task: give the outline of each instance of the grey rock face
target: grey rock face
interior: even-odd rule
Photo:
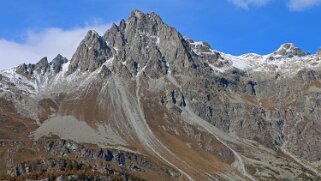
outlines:
[[[206,65],[202,63],[205,59],[215,66],[220,67],[224,66],[224,61],[218,61],[222,58],[218,52],[212,52],[209,44],[205,43],[201,46],[192,47],[191,44],[193,41],[186,39],[178,32],[173,28],[164,23],[160,17],[156,13],[145,14],[135,9],[127,21],[121,20],[119,25],[113,24],[111,28],[101,37],[96,33],[92,31],[89,32],[79,46],[71,61],[67,74],[71,74],[78,69],[81,71],[94,71],[110,58],[114,56],[114,62],[122,62],[133,75],[137,74],[140,70],[144,69],[147,76],[154,79],[166,75],[170,71],[174,74],[191,74],[196,71],[202,71],[201,67]],[[191,49],[193,48],[204,53],[199,56]]]
[[[50,66],[52,66],[52,68],[55,73],[59,73],[62,69],[63,64],[69,61],[68,60],[68,59],[59,54],[50,62]]]
[[[211,53],[213,49],[212,48],[207,42],[202,42],[198,44],[193,44],[193,43],[196,43],[194,41],[189,39],[188,41],[191,43],[194,45],[192,46],[198,51],[202,53]]]
[[[35,65],[33,64],[22,64],[18,66],[16,70],[17,73],[28,78],[29,78],[33,75],[35,67]]]
[[[118,26],[115,24],[113,24],[111,28],[104,34],[104,39],[108,42],[110,46],[115,47],[119,49],[123,47],[126,43],[123,32],[124,32],[126,27],[126,23],[125,20],[121,20],[120,25]]]
[[[103,39],[103,38],[98,35],[99,34],[93,31],[89,31],[85,37],[85,38],[80,44],[76,52],[73,56],[71,60],[67,74],[71,74],[72,73],[78,69],[83,72],[88,71],[92,72],[98,68],[105,62],[112,57],[112,55],[111,50]]]
[[[48,57],[46,57],[42,58],[38,63],[36,63],[35,67],[35,71],[39,74],[45,74],[49,69],[49,64],[47,58]]]
[[[197,54],[197,57],[194,57],[194,59],[199,59],[201,63],[202,62],[207,62],[214,66],[214,67],[221,68],[230,65],[230,62],[224,60],[224,59],[219,52],[213,50],[210,45],[206,42],[200,42],[196,43],[192,40],[188,40],[188,41],[192,47],[193,51],[193,52]]]
[[[84,160],[89,159],[96,160],[101,159],[107,162],[113,162],[117,164],[124,169],[132,170],[131,167],[134,166],[138,169],[144,167],[152,170],[157,169],[158,165],[156,165],[147,158],[145,156],[130,152],[109,149],[97,148],[93,149],[93,148],[88,147],[88,145],[79,144],[69,140],[61,140],[59,141],[47,141],[47,142],[44,148],[47,152],[55,156],[62,157],[74,157],[78,160]],[[105,165],[100,165],[96,164],[96,168],[103,169]]]
[[[40,60],[35,64],[22,64],[17,67],[16,72],[21,75],[29,79],[31,79],[35,72],[36,73],[42,75],[43,75],[46,73],[51,71],[51,67],[53,69],[54,73],[58,73],[61,71],[62,67],[62,65],[68,61],[68,60],[60,55],[58,55],[51,61],[53,62],[48,63],[47,57],[45,57]]]
[[[116,48],[121,55],[116,56],[121,62],[136,62],[136,65],[132,66],[131,73],[137,73],[137,67],[143,68],[148,62],[152,62],[150,66],[158,69],[156,74],[149,71],[150,77],[157,77],[166,74],[167,70],[166,66],[166,62],[173,67],[173,72],[183,72],[192,66],[193,61],[189,45],[182,36],[182,35],[173,28],[165,24],[158,15],[154,13],[148,14],[144,14],[136,9],[126,21],[122,20],[118,26],[114,24],[111,29],[110,29],[105,33],[104,38],[110,45]]]
[[[104,65],[103,65],[101,70],[99,74],[100,74],[101,78],[106,78],[110,76],[111,74],[112,76],[112,73],[110,69],[109,69]]]
[[[321,145],[318,141],[321,135],[315,132],[320,126],[319,118],[320,102],[320,97],[319,88],[321,77],[320,71],[305,69],[300,71],[293,77],[285,77],[275,81],[274,75],[262,75],[263,72],[253,73],[248,77],[245,75],[240,74],[236,77],[230,74],[218,79],[209,75],[193,80],[202,83],[189,87],[187,84],[183,89],[183,94],[190,104],[194,111],[205,120],[225,131],[237,133],[241,137],[257,141],[267,146],[276,150],[283,146],[292,153],[301,158],[311,161],[316,161],[320,160],[320,153]],[[191,91],[193,87],[198,87],[198,89]]]

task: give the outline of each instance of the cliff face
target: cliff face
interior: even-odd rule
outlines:
[[[0,71],[0,109],[3,125],[0,130],[1,142],[0,151],[1,155],[0,175],[9,175],[26,179],[37,172],[39,178],[60,177],[66,179],[76,179],[89,168],[92,172],[86,176],[96,173],[100,179],[109,179],[113,177],[155,180],[275,180],[290,179],[295,180],[320,179],[318,163],[320,159],[320,106],[321,76],[319,54],[309,54],[291,44],[285,44],[269,55],[246,54],[237,57],[213,50],[207,42],[196,42],[183,36],[173,28],[164,23],[156,13],[146,14],[135,9],[127,20],[121,20],[119,26],[115,24],[102,36],[93,31],[89,31],[70,61],[60,55],[50,62],[45,57],[36,64],[24,64],[12,69]]]

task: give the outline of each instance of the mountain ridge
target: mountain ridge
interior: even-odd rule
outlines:
[[[111,49],[118,48],[124,45],[124,37],[123,33],[117,34],[121,29],[123,32],[126,27],[126,21],[122,18],[118,26],[113,22],[112,26],[101,36],[93,30],[89,30],[86,35],[82,41],[83,42],[92,34],[101,40],[95,40],[101,42],[106,41],[106,45],[101,45]],[[309,55],[313,55],[317,56],[320,51],[318,51],[314,54],[307,53],[303,51],[292,43],[285,43],[280,45],[280,47],[273,52],[266,55],[262,55],[256,54],[261,57],[269,56],[269,59],[280,59],[282,60],[287,58],[287,56],[291,56],[290,58],[297,57],[295,56],[302,57]],[[167,26],[157,14],[153,12],[145,14],[139,10],[133,10],[127,21],[129,21],[132,19],[142,19],[147,17],[153,21],[158,25],[158,24]],[[195,42],[196,43],[200,44],[204,44],[208,52],[210,53],[214,51],[219,53],[219,51],[215,50],[206,42],[199,41],[201,42]],[[237,58],[250,57],[248,56],[254,53],[247,53],[237,56],[232,56]],[[173,30],[181,36],[181,40],[184,40],[194,42],[190,39],[182,36],[177,30]],[[91,71],[97,68],[95,66],[99,66],[103,63],[98,61],[95,65],[91,65]],[[115,33],[110,36],[119,38],[117,41],[108,37],[111,32]],[[294,51],[294,54],[284,54],[288,51]],[[74,68],[69,68],[68,74],[72,73]],[[80,43],[79,47],[83,44],[83,43]],[[77,52],[77,50],[73,56],[74,57]],[[75,58],[78,61],[79,57]],[[70,65],[72,67],[76,65]],[[82,67],[81,69],[87,69]],[[78,49],[81,47],[76,48]],[[116,36],[113,35],[116,34]],[[155,35],[150,35],[153,36]],[[245,61],[247,60],[242,60]]]
[[[12,69],[0,71],[0,113],[6,126],[0,129],[1,142],[0,151],[5,155],[3,160],[5,171],[0,170],[0,174],[8,175],[12,177],[29,178],[31,173],[37,173],[39,168],[45,168],[47,174],[59,170],[60,176],[68,180],[65,166],[50,167],[50,162],[59,166],[59,159],[68,157],[70,162],[76,163],[75,169],[80,172],[86,170],[81,164],[87,164],[86,168],[96,172],[107,181],[112,175],[125,178],[127,174],[135,174],[147,180],[277,180],[286,179],[303,180],[307,179],[316,180],[320,179],[320,143],[321,135],[318,130],[321,124],[319,120],[321,81],[321,67],[317,54],[308,54],[291,44],[285,44],[273,53],[266,55],[249,54],[240,56],[234,56],[213,50],[207,42],[196,42],[185,37],[168,25],[155,13],[145,13],[134,9],[127,21],[121,20],[118,25],[115,24],[101,36],[93,31],[89,31],[81,42],[70,61],[60,54],[50,62],[45,57],[35,64],[24,64]],[[33,162],[36,154],[44,156],[44,161]],[[18,147],[28,150],[31,156],[27,158]],[[10,133],[18,129],[19,136],[15,137]],[[12,160],[9,155],[13,155],[20,159]],[[49,154],[53,160],[47,160]]]

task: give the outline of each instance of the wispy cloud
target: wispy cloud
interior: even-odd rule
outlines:
[[[295,11],[303,11],[307,9],[311,8],[315,6],[317,6],[321,4],[321,0],[289,0],[288,5],[289,9]]]
[[[321,5],[321,0],[284,0],[278,2],[286,3],[290,11],[303,11],[319,5]],[[248,9],[252,7],[262,7],[269,4],[269,2],[274,1],[272,0],[226,0],[229,2],[235,5],[236,7],[247,10]]]
[[[266,5],[272,0],[227,0],[232,3],[239,8],[244,9],[249,9],[251,7],[261,7]]]
[[[95,30],[100,34],[104,33],[111,24],[101,23],[100,24],[88,25],[81,27],[67,30],[59,28],[48,28],[43,30],[39,32],[30,31],[26,32],[24,39],[25,41],[21,43],[16,42],[7,40],[3,38],[0,38],[0,69],[13,67],[18,65],[22,63],[33,63],[41,59],[42,57],[47,56],[49,60],[53,59],[58,53],[68,58],[70,58],[75,51],[78,45],[85,35],[87,31],[91,30]]]

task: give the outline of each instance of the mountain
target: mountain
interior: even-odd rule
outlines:
[[[114,25],[101,36],[94,31],[89,31],[70,60],[60,55],[49,62],[45,56],[37,64],[23,64],[14,68],[0,71],[0,167],[1,180],[56,180],[184,180],[321,180],[321,173],[321,124],[320,120],[321,100],[321,76],[320,51],[315,54],[307,53],[289,42],[270,54],[264,56],[253,53],[235,56],[214,50],[207,42],[196,42],[180,34],[177,30],[163,22],[157,14],[134,10],[128,19]]]

